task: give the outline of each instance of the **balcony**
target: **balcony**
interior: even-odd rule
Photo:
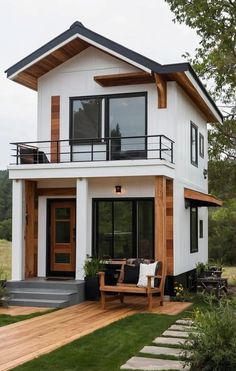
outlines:
[[[13,152],[12,157],[14,160],[11,165],[56,163],[87,162],[109,161],[126,160],[164,160],[170,163],[174,162],[174,142],[164,135],[150,135],[148,136],[118,137],[93,138],[60,140],[52,141],[45,141],[25,142],[11,143]]]

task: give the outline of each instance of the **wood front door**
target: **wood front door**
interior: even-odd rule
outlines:
[[[59,201],[61,200],[54,201],[54,200],[50,202],[50,235],[49,258],[49,270],[52,275],[66,275],[70,276],[75,274],[75,240],[76,236],[75,223],[75,200],[67,200]]]

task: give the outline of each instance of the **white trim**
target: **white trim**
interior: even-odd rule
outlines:
[[[36,63],[54,51],[65,45],[78,37],[83,40],[87,42],[91,45],[96,47],[120,59],[140,69],[150,73],[152,72],[151,70],[127,58],[120,54],[115,52],[110,49],[105,47],[100,44],[95,42],[90,39],[83,36],[78,33],[76,33],[76,34],[67,39],[63,42],[52,48],[42,55],[18,70],[18,71],[7,77],[13,81],[16,76],[23,71]]]
[[[206,95],[199,86],[195,80],[192,75],[189,71],[185,71],[187,72],[184,72],[186,76],[192,84],[197,91],[198,93],[207,105],[209,109],[210,109],[212,113],[219,122],[222,123],[222,119],[221,118],[215,109]]]

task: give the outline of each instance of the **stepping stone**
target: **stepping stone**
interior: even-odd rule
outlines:
[[[188,338],[189,336],[189,332],[177,331],[176,331],[167,330],[163,332],[162,336],[172,337],[183,338]]]
[[[184,353],[185,352],[184,349],[174,348],[163,347],[153,346],[144,346],[141,350],[140,352],[143,353],[155,355],[164,355],[177,357],[187,355],[187,357],[189,356],[190,352]]]
[[[175,331],[182,331],[184,332],[196,330],[196,327],[192,326],[179,325],[175,325],[175,324],[171,326],[168,330]]]
[[[192,320],[184,319],[179,319],[181,320],[177,320],[176,323],[176,324],[183,325],[191,326],[195,324],[194,323]]]
[[[189,344],[189,340],[188,342],[187,340],[182,338],[166,337],[156,337],[158,338],[154,339],[153,343],[158,344],[173,345],[177,345],[179,346],[185,344]]]
[[[178,370],[182,370],[187,371],[190,369],[187,367],[184,368],[184,363],[179,361],[170,360],[158,359],[149,358],[141,357],[132,357],[125,364],[121,366],[121,369],[126,370]]]

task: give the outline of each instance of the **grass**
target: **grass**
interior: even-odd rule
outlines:
[[[13,316],[5,314],[0,314],[0,327],[2,327],[13,323],[20,322],[20,321],[29,319],[43,315],[51,312],[53,310],[51,309],[47,310],[49,311],[41,312],[35,312],[28,315],[23,315]]]
[[[0,279],[11,279],[11,242],[4,240],[0,240]]]
[[[54,370],[61,371],[116,371],[120,370],[120,366],[124,363],[131,357],[137,355],[141,348],[146,345],[151,344],[154,338],[160,335],[172,324],[180,317],[174,316],[151,314],[137,314],[114,323],[104,328],[98,330],[93,333],[83,337],[46,355],[40,357],[16,368],[15,370],[20,371]]]

